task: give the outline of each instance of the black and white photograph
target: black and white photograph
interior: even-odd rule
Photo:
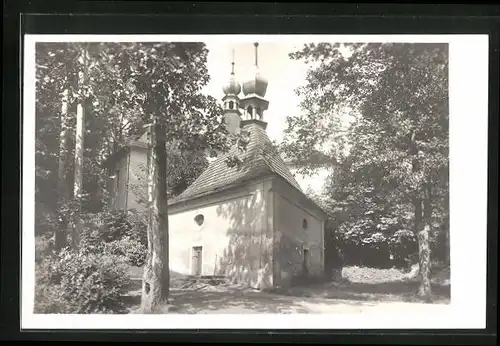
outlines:
[[[86,35],[26,35],[24,50],[22,288],[22,322],[31,328],[200,328],[204,326],[290,328],[290,323],[311,328],[480,328],[485,326],[486,278],[486,209],[486,182],[488,37],[484,35]]]

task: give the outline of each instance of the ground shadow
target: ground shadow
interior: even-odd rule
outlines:
[[[419,287],[419,283],[410,281],[406,282],[402,281],[398,281],[396,282],[374,283],[354,283],[344,284],[343,288],[349,289],[352,293],[363,293],[386,294],[393,294],[397,295],[402,294],[413,293],[417,292]],[[433,284],[432,287],[433,294],[438,296],[449,297],[450,295],[450,285],[441,285]]]
[[[219,292],[181,291],[171,291],[171,302],[172,306],[168,312],[174,312],[190,314],[203,313],[226,313],[230,314],[249,313],[268,313],[272,314],[303,313],[314,313],[314,311],[307,307],[304,300],[300,298],[294,298],[276,294],[259,292],[246,289],[229,289]],[[341,301],[328,301],[328,305],[345,304]],[[370,305],[359,301],[352,304],[355,305]]]
[[[321,284],[302,287],[294,287],[282,292],[263,292],[225,282],[214,284],[212,280],[197,280],[187,276],[179,276],[172,279],[168,309],[168,313],[195,314],[208,314],[212,313],[223,314],[237,314],[268,313],[272,314],[305,313],[320,313],[326,309],[330,311],[337,306],[344,311],[346,304],[355,308],[374,307],[381,303],[397,302],[422,303],[416,293],[418,289],[418,282],[393,282],[373,284],[358,283],[326,284]],[[128,295],[123,297],[123,302],[129,308],[129,312],[137,313],[140,303],[142,281],[136,277],[132,282]],[[444,304],[449,303],[449,287],[435,285],[433,303]]]
[[[395,282],[375,283],[362,283],[358,282],[344,283],[334,283],[301,287],[294,287],[282,292],[278,292],[279,294],[297,297],[320,297],[330,299],[356,301],[371,301],[375,303],[383,301],[400,302],[422,302],[418,295],[419,282],[413,281],[393,281]],[[446,285],[432,284],[433,297],[432,302],[437,303],[449,303],[450,297],[450,286]]]
[[[130,281],[129,285],[125,288],[126,292],[121,298],[122,303],[129,308],[129,311],[136,309],[140,304],[141,300],[142,288],[142,283],[143,267],[130,266],[128,270],[128,274]],[[177,272],[171,271],[170,274],[171,283],[171,287],[181,287],[185,284],[187,276],[184,275]]]
[[[285,314],[290,313],[320,313],[314,310],[314,303],[326,303],[330,306],[346,304],[344,300],[318,300],[273,293],[263,292],[251,289],[243,285],[238,286],[224,281],[216,283],[212,280],[201,280],[173,273],[171,284],[168,313],[194,314],[201,313],[205,314],[216,313],[230,314],[255,313]],[[131,280],[127,295],[122,297],[122,301],[128,308],[129,313],[137,313],[140,305],[142,284],[138,269],[134,269],[135,273]],[[348,304],[355,306],[372,306],[371,302],[355,299]]]
[[[171,296],[172,300],[173,310],[182,313],[208,313],[212,312],[241,313],[308,313],[309,310],[282,297],[267,295],[257,292],[252,292],[243,290],[234,289],[221,292],[208,292],[182,291],[172,292]]]

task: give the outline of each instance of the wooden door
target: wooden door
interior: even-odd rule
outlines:
[[[306,276],[308,274],[309,268],[309,249],[303,249],[303,272]]]
[[[193,247],[192,267],[192,273],[195,275],[201,275],[202,269],[202,247],[200,246],[195,246],[197,247]]]

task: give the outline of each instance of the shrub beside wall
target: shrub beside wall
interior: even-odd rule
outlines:
[[[147,225],[139,221],[130,221],[126,212],[120,211],[114,211],[99,214],[86,220],[85,225],[82,230],[81,243],[82,248],[89,253],[107,253],[122,257],[129,265],[138,266],[142,266],[145,262],[147,250]]]
[[[126,212],[116,211],[84,216],[84,223],[80,237],[80,247],[78,251],[65,249],[56,254],[53,248],[52,239],[45,237],[36,237],[36,276],[35,299],[35,313],[121,313],[127,312],[121,300],[130,283],[128,275],[128,266],[142,266],[145,261],[147,250],[147,239],[146,226],[143,222],[129,220]]]
[[[75,313],[79,314],[94,313],[123,313],[127,310],[120,299],[130,283],[123,258],[115,255],[107,254],[96,254],[83,251],[77,252],[65,249],[56,256],[47,257],[37,265],[36,272],[35,307],[35,313]]]
[[[392,268],[407,269],[411,264],[411,255],[417,252],[417,244],[413,233],[403,230],[395,232],[389,236],[378,233],[374,233],[369,236],[362,237],[353,235],[347,236],[344,234],[330,229],[326,231],[325,246],[325,266],[329,271],[340,269],[344,266],[355,266],[385,269]]]

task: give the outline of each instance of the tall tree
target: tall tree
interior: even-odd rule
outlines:
[[[40,183],[38,196],[43,199],[53,195],[57,196],[57,221],[58,225],[55,240],[56,250],[65,246],[69,220],[79,216],[81,212],[75,212],[74,205],[81,205],[85,191],[85,180],[92,180],[99,172],[83,175],[83,167],[89,156],[87,151],[100,152],[106,137],[99,128],[110,122],[109,117],[99,107],[99,99],[103,105],[114,104],[109,87],[116,87],[117,83],[106,83],[108,89],[104,89],[99,81],[110,81],[110,76],[116,72],[106,67],[107,62],[97,55],[99,44],[79,43],[37,43],[37,60],[37,169],[50,179],[57,179],[57,186]],[[88,102],[94,107],[98,122],[88,123],[82,116]],[[83,147],[83,140],[89,133],[101,135]],[[58,162],[57,171],[43,158],[54,157]],[[84,81],[78,77],[88,74],[92,77]],[[97,162],[104,157],[96,155]],[[71,239],[78,240],[74,233]],[[88,54],[89,46],[93,54]],[[55,210],[51,205],[47,210]],[[116,73],[114,79],[118,79]],[[42,206],[38,202],[37,207]]]
[[[72,104],[70,88],[76,73],[76,62],[77,52],[65,43],[37,43],[36,50],[36,170],[36,199],[37,233],[42,229],[55,230],[54,235],[55,248],[59,249],[65,245],[68,220],[68,208],[71,197],[71,182],[70,175],[72,151],[71,146],[72,139],[71,132],[73,125],[71,113]]]
[[[314,150],[321,150],[335,161],[349,165],[346,174],[359,177],[354,185],[359,187],[357,199],[373,200],[372,206],[387,215],[390,204],[400,218],[408,214],[407,208],[399,208],[405,205],[413,205],[413,229],[418,240],[421,277],[420,294],[427,299],[431,294],[429,275],[429,234],[433,226],[431,220],[433,210],[431,186],[440,186],[440,192],[447,194],[447,181],[443,177],[448,168],[448,53],[446,44],[322,44],[306,44],[303,49],[290,55],[294,59],[303,59],[313,64],[308,73],[306,85],[298,90],[298,94],[303,98],[302,105],[304,112],[300,117],[288,119],[287,135],[284,146],[287,151],[293,154],[306,156]],[[380,221],[369,218],[374,224],[360,224],[359,233],[367,228],[378,229],[386,227]],[[355,199],[352,193],[347,192],[344,202]],[[364,215],[376,214],[365,206]],[[386,202],[376,199],[377,195],[386,197]],[[345,120],[349,114],[350,123]]]
[[[58,192],[58,205],[60,221],[59,227],[57,229],[55,235],[55,249],[60,250],[66,243],[67,238],[66,236],[67,224],[68,224],[66,212],[64,209],[68,204],[70,199],[70,192],[68,186],[67,172],[68,150],[68,137],[69,133],[68,118],[68,89],[64,89],[62,97],[61,116],[61,126],[59,142],[60,142],[60,146],[58,168],[58,184],[57,188]]]
[[[120,149],[128,136],[135,133],[143,126],[148,127],[150,136],[148,171],[151,183],[149,194],[150,223],[148,227],[148,258],[144,274],[143,297],[142,303],[144,312],[151,312],[168,297],[168,227],[166,203],[168,178],[177,184],[177,190],[169,193],[178,193],[186,179],[174,179],[166,174],[183,172],[184,168],[167,166],[166,155],[168,142],[169,152],[182,153],[174,156],[172,162],[184,164],[185,158],[194,157],[197,169],[203,165],[204,159],[198,159],[200,154],[208,151],[212,155],[223,152],[237,142],[243,150],[246,142],[235,135],[228,134],[224,124],[221,109],[214,98],[202,94],[201,89],[210,81],[206,65],[208,51],[202,43],[119,43],[77,43],[43,44],[37,47],[37,105],[41,110],[37,115],[43,121],[37,122],[37,179],[45,179],[54,183],[49,189],[43,184],[37,184],[37,203],[52,195],[38,190],[57,191],[56,185],[58,174],[57,162],[60,156],[68,178],[80,178],[75,169],[84,167],[86,172],[78,190],[84,194],[105,181],[105,171],[99,167],[106,157]],[[75,149],[76,139],[72,135],[66,146],[68,157],[61,156],[59,137],[62,122],[60,117],[63,90],[68,90],[68,133],[75,133],[77,103],[88,105],[86,117],[85,130],[80,135],[86,144],[76,149],[78,163],[75,167]],[[87,63],[83,64],[79,58],[83,49],[87,52]],[[78,83],[78,70],[84,72],[86,81]],[[228,164],[236,164],[238,160],[229,157]],[[46,210],[56,210],[54,202]]]
[[[74,181],[74,202],[73,221],[72,246],[76,249],[78,248],[82,224],[82,212],[83,184],[84,165],[83,165],[85,145],[84,141],[85,133],[85,115],[87,106],[88,86],[86,83],[86,77],[88,66],[88,43],[85,47],[81,46],[79,50],[79,55],[80,67],[78,72],[77,87],[77,103],[76,118],[75,141],[75,158]]]
[[[227,135],[221,115],[221,109],[213,98],[202,94],[201,89],[210,81],[206,65],[208,50],[203,43],[137,43],[124,46],[118,57],[119,64],[128,69],[128,78],[127,89],[130,94],[129,99],[145,114],[145,121],[149,128],[149,153],[148,157],[149,199],[148,251],[144,273],[141,305],[144,313],[151,313],[168,300],[169,286],[168,244],[167,175],[166,142],[174,144],[178,150],[200,151],[209,148],[215,151],[226,151],[235,139]]]
[[[107,175],[101,164],[109,155],[120,149],[128,135],[141,125],[139,111],[134,108],[135,104],[128,101],[128,97],[124,91],[126,82],[123,78],[122,66],[116,63],[116,58],[122,48],[121,44],[111,43],[37,43],[36,52],[37,143],[36,167],[37,171],[36,195],[37,201],[37,229],[59,229],[55,234],[56,249],[65,246],[69,220],[79,215],[70,206],[81,205],[81,213],[99,211],[103,205],[107,180]],[[79,121],[79,135],[75,137],[77,118],[82,119],[83,110],[85,110],[85,121]],[[83,81],[78,79],[79,73],[88,77]],[[85,173],[81,182],[78,178],[84,169]],[[72,195],[76,184],[79,193]],[[78,145],[77,151],[76,144],[84,142],[86,146]],[[82,59],[85,50],[87,59]]]

